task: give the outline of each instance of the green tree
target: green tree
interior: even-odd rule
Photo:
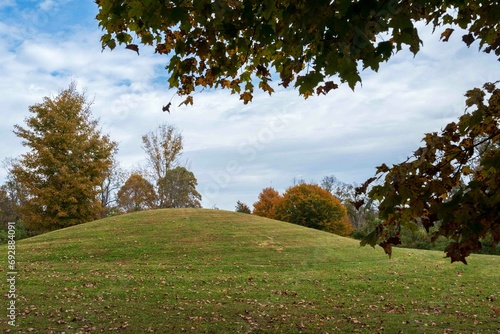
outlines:
[[[97,120],[91,119],[90,105],[83,94],[77,92],[76,85],[73,83],[54,98],[45,97],[43,102],[29,107],[29,111],[32,115],[25,120],[27,128],[16,125],[14,133],[23,140],[23,145],[29,148],[29,151],[11,163],[10,172],[13,177],[26,191],[21,192],[19,214],[29,229],[47,231],[70,226],[90,221],[98,217],[101,209],[98,196],[104,173],[109,168],[116,145],[108,136],[101,134]]]
[[[281,198],[281,196],[273,187],[267,187],[269,188],[264,188],[261,192],[258,197],[258,201],[253,204],[253,210],[252,214],[272,219],[275,219],[276,215],[276,206],[278,202]]]
[[[155,208],[156,197],[156,193],[152,184],[148,181],[139,173],[132,173],[125,183],[123,185],[118,192],[117,197],[119,207],[126,212],[140,211]]]
[[[153,131],[148,132],[146,135],[142,136],[143,148],[147,155],[149,168],[152,180],[155,185],[158,198],[158,207],[163,208],[167,207],[167,202],[170,201],[167,187],[160,185],[167,180],[167,173],[178,165],[178,159],[183,148],[182,136],[175,126],[165,124],[161,124]]]
[[[341,204],[340,200],[324,189],[317,185],[304,183],[288,188],[281,199],[276,203],[276,219],[312,228],[334,233],[345,236],[351,234],[354,229],[350,223],[347,214],[346,208]]]
[[[469,47],[476,39],[484,52],[500,54],[499,6],[496,1],[475,0],[471,1],[405,1],[389,0],[353,1],[349,0],[321,1],[294,0],[290,1],[259,0],[227,1],[198,0],[194,1],[175,0],[170,2],[133,0],[125,2],[114,0],[99,0],[97,20],[104,31],[101,41],[104,48],[114,49],[117,44],[126,44],[129,49],[139,52],[139,46],[133,43],[135,34],[142,45],[156,46],[156,53],[169,55],[167,69],[170,73],[169,86],[177,88],[180,95],[189,95],[198,87],[222,87],[239,94],[244,103],[251,101],[256,78],[259,88],[271,94],[274,90],[269,84],[273,71],[279,75],[280,84],[286,87],[293,84],[304,97],[316,94],[325,94],[339,86],[330,79],[337,75],[341,83],[347,83],[352,89],[360,80],[360,68],[377,71],[380,65],[406,46],[415,54],[420,50],[421,42],[416,26],[420,22],[428,23],[441,32],[441,39],[448,42],[456,24],[467,31],[461,38]],[[188,96],[184,103],[192,103],[192,97]]]
[[[238,200],[237,203],[235,210],[237,212],[249,214],[251,214],[251,211],[247,204],[244,203]]]
[[[189,207],[196,208],[200,208],[202,196],[196,189],[197,184],[197,180],[193,173],[184,167],[179,166],[175,168],[167,170],[165,177],[159,180],[159,192],[163,198],[161,200],[161,208],[185,208]]]

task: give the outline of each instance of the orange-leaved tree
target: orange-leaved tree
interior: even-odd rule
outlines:
[[[302,183],[287,189],[283,196],[277,203],[275,210],[276,214],[275,219],[329,232],[345,236],[351,234],[354,229],[349,220],[346,209],[341,203],[339,199],[326,190],[315,184],[310,184]]]
[[[281,198],[281,196],[273,187],[269,187],[262,190],[258,197],[258,201],[253,204],[254,209],[252,213],[256,215],[272,219],[274,219],[276,214],[275,210],[277,203]]]

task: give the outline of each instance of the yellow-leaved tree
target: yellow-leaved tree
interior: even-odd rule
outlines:
[[[72,83],[55,98],[44,97],[43,102],[30,106],[29,110],[32,115],[25,120],[26,128],[16,124],[14,133],[23,140],[23,145],[29,149],[17,159],[12,160],[9,167],[11,175],[25,190],[21,194],[19,213],[28,228],[41,232],[53,230],[91,221],[99,216],[100,204],[98,197],[105,172],[110,167],[117,144],[106,135],[101,134],[97,121],[91,118],[90,104],[84,95],[77,91],[76,84]]]

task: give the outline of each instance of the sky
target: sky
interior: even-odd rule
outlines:
[[[141,136],[163,123],[174,125],[183,134],[184,148],[181,159],[196,176],[203,207],[233,210],[238,200],[252,207],[262,189],[270,186],[283,193],[296,179],[320,183],[323,177],[333,175],[343,182],[360,184],[375,174],[375,167],[383,163],[390,165],[403,161],[418,148],[425,133],[438,131],[464,113],[465,107],[464,95],[467,90],[498,79],[498,63],[495,56],[478,52],[477,42],[467,49],[457,30],[446,44],[438,40],[440,32],[423,25],[418,26],[423,46],[417,56],[405,49],[380,66],[379,73],[368,70],[361,72],[362,85],[358,84],[354,92],[346,85],[324,96],[302,99],[296,90],[275,86],[276,91],[271,97],[266,93],[256,92],[252,103],[244,105],[237,95],[232,95],[226,90],[206,90],[194,94],[194,106],[176,107],[184,99],[168,88],[167,56],[155,54],[153,48],[141,47],[140,55],[119,45],[115,50],[102,50],[100,39],[102,32],[96,20],[97,6],[92,0],[30,0],[26,1],[0,0],[0,144],[0,160],[17,157],[27,150],[12,132],[16,124],[23,126],[30,105],[43,102],[43,97],[54,97],[74,81],[93,103],[91,110],[104,132],[119,144],[118,159],[122,168],[131,171],[146,163],[146,156],[141,146]],[[170,115],[160,109],[171,100],[172,106]],[[0,171],[0,184],[5,182],[7,172],[3,167]]]

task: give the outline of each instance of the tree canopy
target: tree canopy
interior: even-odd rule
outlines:
[[[179,166],[175,168],[167,170],[165,177],[158,181],[158,192],[162,197],[159,201],[161,204],[160,208],[185,208],[189,207],[196,208],[201,208],[202,195],[196,190],[198,183],[194,173],[188,170],[184,167]]]
[[[271,94],[274,90],[269,84],[275,72],[279,77],[279,83],[285,87],[292,85],[306,98],[314,94],[325,94],[338,87],[338,83],[346,83],[352,88],[361,81],[360,68],[376,70],[396,52],[407,46],[415,55],[422,45],[416,26],[418,22],[428,23],[441,32],[441,39],[448,42],[456,25],[465,30],[462,40],[469,46],[477,40],[480,49],[500,55],[500,7],[496,1],[473,0],[429,1],[366,0],[354,2],[350,0],[320,1],[294,0],[281,1],[267,0],[196,0],[149,1],[135,0],[96,0],[99,10],[96,18],[104,31],[101,41],[103,48],[113,49],[119,44],[125,44],[127,48],[139,52],[138,43],[155,47],[157,53],[169,55],[166,69],[170,72],[169,87],[177,88],[180,95],[188,95],[184,103],[192,103],[191,93],[198,87],[219,87],[228,89],[246,103],[252,100],[256,78],[259,88]]]
[[[25,120],[27,128],[15,125],[15,134],[23,140],[23,145],[30,149],[17,160],[11,161],[10,172],[14,180],[24,190],[19,193],[20,199],[19,214],[29,228],[41,231],[52,230],[90,221],[98,217],[101,208],[98,196],[106,172],[111,165],[113,155],[117,145],[107,136],[100,133],[97,120],[91,118],[90,105],[83,94],[78,93],[74,83],[54,98],[45,97],[43,102],[30,106],[29,110],[32,115]]]
[[[275,219],[288,222],[345,236],[351,234],[354,230],[349,221],[346,208],[341,203],[339,199],[326,190],[315,184],[310,184],[302,183],[287,189],[281,198],[277,201],[275,209]]]
[[[236,205],[235,207],[235,211],[238,212],[242,213],[251,214],[251,211],[247,204],[244,203],[238,200]]]
[[[482,247],[481,240],[490,234],[494,247],[500,240],[500,90],[495,86],[499,83],[488,83],[481,89],[474,89],[467,92],[466,97],[467,112],[456,122],[449,123],[440,133],[427,133],[423,139],[424,145],[415,151],[411,158],[390,168],[384,164],[377,168],[377,177],[371,178],[357,190],[358,194],[367,192],[371,198],[379,201],[379,214],[384,221],[361,243],[375,246],[378,242],[390,255],[392,246],[400,243],[401,227],[411,228],[412,224],[420,224],[428,230],[437,224],[438,229],[432,236],[433,241],[442,235],[452,240],[445,250],[452,262],[459,261],[466,263],[466,257]],[[370,189],[368,185],[377,179],[384,180]]]
[[[196,189],[198,183],[194,174],[186,168],[179,165],[179,158],[182,153],[183,145],[183,136],[175,126],[163,123],[159,125],[154,131],[150,131],[145,135],[142,136],[143,148],[148,158],[148,164],[149,168],[148,173],[155,187],[158,208],[170,208],[201,207],[201,202],[202,196]]]
[[[256,215],[272,219],[275,219],[276,215],[276,206],[278,202],[282,196],[275,189],[271,187],[267,187],[262,190],[258,197],[258,201],[253,204],[253,209],[252,213]]]
[[[142,211],[143,210],[152,209],[156,207],[156,200],[157,196],[152,184],[145,179],[140,173],[132,173],[123,185],[118,192],[117,197],[118,203],[121,209],[122,209],[126,212]]]

